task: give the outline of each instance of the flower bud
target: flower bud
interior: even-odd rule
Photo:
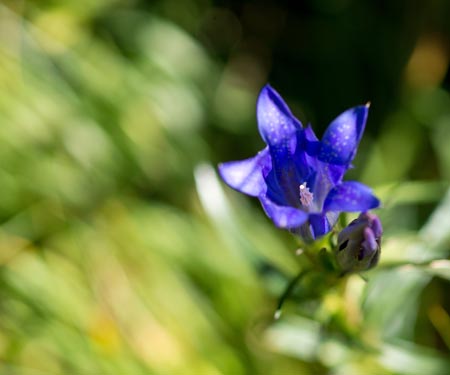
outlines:
[[[336,258],[338,264],[344,272],[358,272],[370,269],[378,263],[381,249],[380,245],[382,233],[382,226],[379,219],[375,214],[369,213],[362,213],[358,218],[354,220],[344,229],[340,233],[338,237],[338,245],[335,251]]]

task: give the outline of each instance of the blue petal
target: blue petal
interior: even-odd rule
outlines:
[[[345,172],[345,167],[336,165],[328,164],[320,161],[316,161],[316,171],[314,181],[310,186],[312,187],[312,191],[314,195],[315,209],[321,211],[326,198],[332,188],[336,185],[340,183],[343,176]]]
[[[308,141],[313,142],[318,141],[318,139],[313,130],[310,124],[307,124],[309,125],[305,128],[304,129],[304,133],[305,137]]]
[[[222,178],[229,186],[245,194],[252,196],[258,196],[266,192],[266,184],[264,178],[264,171],[268,171],[271,167],[271,160],[267,146],[265,149],[258,153],[255,157],[240,161],[227,162],[219,165],[219,171]]]
[[[302,148],[308,155],[313,156],[317,156],[320,150],[321,143],[319,141],[310,125],[308,125],[303,131],[301,134],[301,139],[300,143]]]
[[[354,181],[347,181],[349,182],[344,182],[334,187],[329,193],[324,202],[324,211],[338,211],[357,212],[361,212],[378,207],[380,205],[380,201],[373,195],[371,189],[365,185]]]
[[[331,228],[326,216],[325,215],[317,214],[310,214],[309,219],[310,224],[312,233],[314,238],[317,238],[324,235],[329,232]]]
[[[342,165],[348,165],[354,157],[365,127],[368,113],[368,105],[364,106],[359,106],[348,110],[337,117],[330,125],[327,129],[323,137],[318,157],[318,159],[328,163]]]
[[[266,85],[262,90],[257,101],[257,114],[258,126],[261,136],[267,145],[276,147],[279,146],[285,147],[286,143],[290,141],[297,130],[301,129],[301,125],[299,121],[294,118],[291,112],[286,104],[280,96],[270,85]]]
[[[273,202],[268,198],[262,194],[259,198],[264,209],[267,215],[274,223],[277,227],[287,229],[291,229],[296,228],[303,224],[308,218],[308,214],[301,210],[292,207],[286,206],[282,206],[278,205]]]

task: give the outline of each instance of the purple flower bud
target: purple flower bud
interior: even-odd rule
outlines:
[[[380,245],[382,233],[382,226],[380,220],[375,214],[366,212],[361,214],[358,218],[354,220],[344,229],[340,233],[338,237],[338,245],[335,251],[336,258],[338,264],[344,272],[358,272],[370,269],[378,263],[381,249]]]

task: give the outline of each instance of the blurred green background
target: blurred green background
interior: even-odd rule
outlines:
[[[408,1],[307,0],[302,2],[177,0],[9,0],[0,4],[0,374],[162,374],[334,374],[338,375],[389,374],[449,374],[450,322],[450,189],[450,3],[444,0]],[[315,281],[320,290],[312,296],[297,291],[278,321],[272,320],[278,296],[301,267],[295,238],[273,227],[255,200],[239,195],[218,181],[215,170],[217,162],[247,158],[263,147],[255,123],[255,99],[264,83],[269,82],[282,94],[298,117],[321,134],[330,121],[348,107],[372,101],[367,128],[353,169],[347,177],[369,183],[383,200],[384,207],[378,211],[385,229],[381,265],[365,275],[367,282],[355,275],[330,285],[325,276]]]

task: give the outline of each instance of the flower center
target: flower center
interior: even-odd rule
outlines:
[[[302,183],[299,187],[300,201],[303,206],[308,207],[310,206],[313,200],[313,192],[312,194],[307,186],[306,182],[304,183]]]

